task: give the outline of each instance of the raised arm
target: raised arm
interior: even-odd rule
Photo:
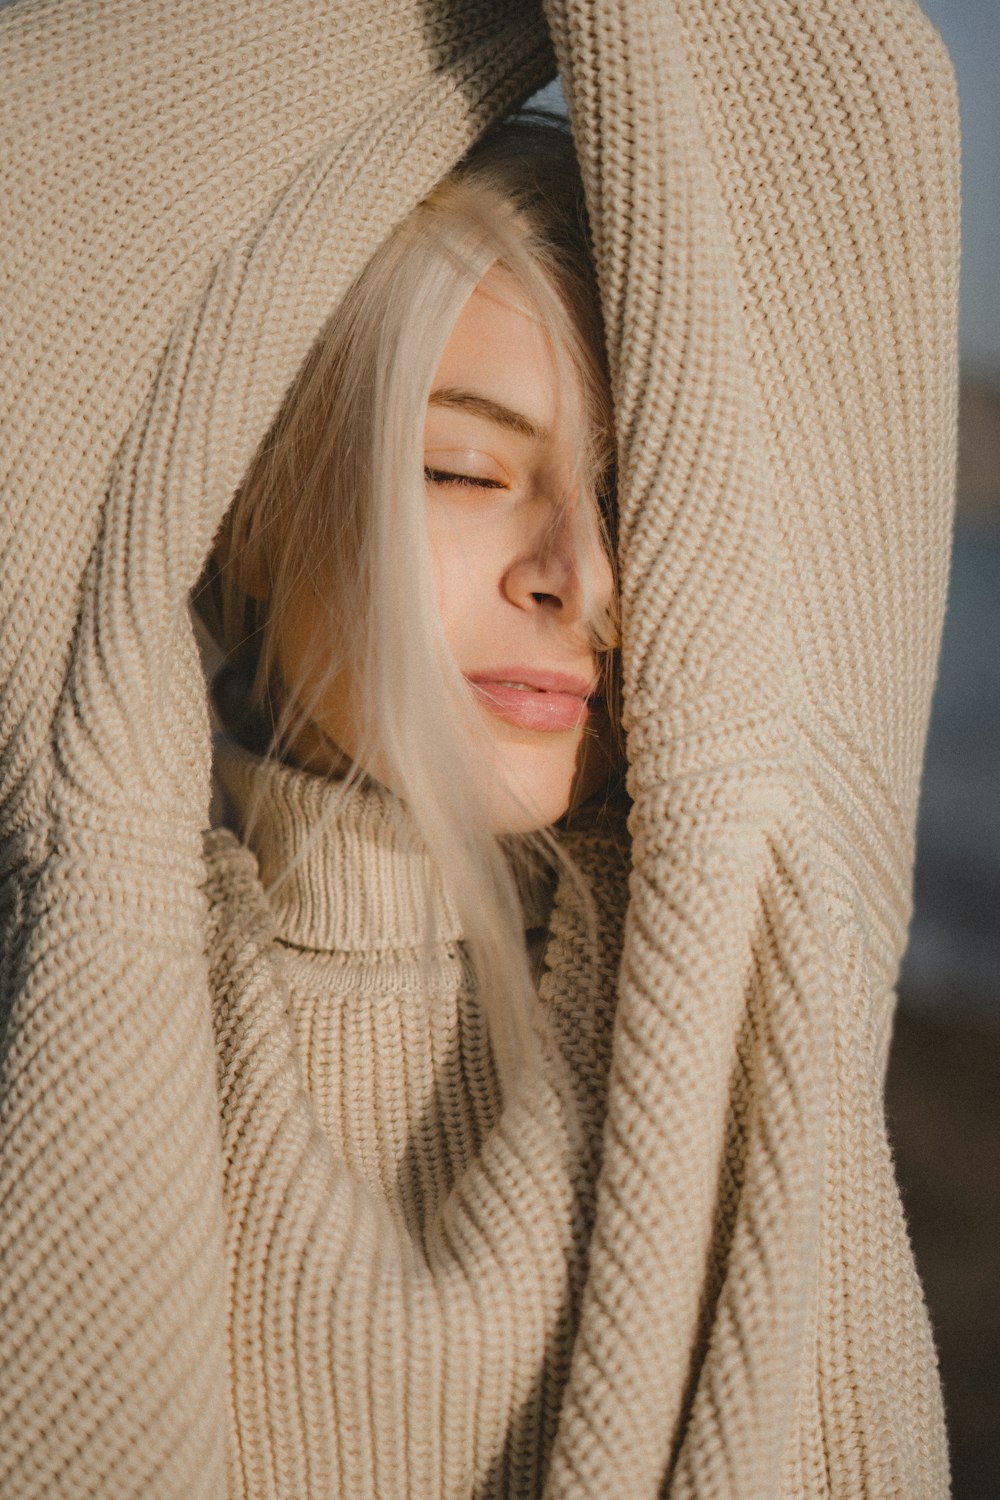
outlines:
[[[0,10],[0,136],[3,140],[0,377],[0,802],[3,891],[0,1141],[0,1422],[0,1488],[6,1496],[221,1496],[227,1387],[222,1185],[214,1045],[209,1020],[201,834],[207,815],[210,736],[186,601],[233,490],[315,334],[374,246],[490,119],[543,79],[547,53],[541,18],[518,7],[456,7],[431,25],[418,6],[344,3],[127,3],[21,0]]]

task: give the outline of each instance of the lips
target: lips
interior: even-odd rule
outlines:
[[[584,678],[515,666],[501,667],[466,675],[478,702],[491,713],[521,728],[546,732],[559,732],[580,728],[589,718],[592,683]]]

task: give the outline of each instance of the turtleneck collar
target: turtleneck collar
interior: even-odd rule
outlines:
[[[216,770],[230,804],[227,820],[255,855],[280,939],[295,946],[320,951],[374,951],[423,946],[432,934],[436,941],[455,941],[463,936],[458,916],[412,820],[400,800],[374,780],[365,780],[345,794],[339,782],[251,752],[220,736],[216,749]],[[518,878],[527,929],[546,926],[553,881],[546,875]],[[433,904],[433,925],[429,922],[428,897]]]

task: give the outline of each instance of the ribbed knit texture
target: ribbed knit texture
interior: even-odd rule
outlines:
[[[0,10],[0,287],[0,775],[2,1072],[0,1087],[0,1492],[6,1497],[324,1497],[318,1434],[336,1430],[321,1367],[352,1397],[349,1494],[470,1495],[486,1453],[507,1454],[482,1492],[566,1497],[936,1497],[948,1488],[935,1356],[894,1180],[881,1100],[895,979],[909,915],[915,808],[946,586],[954,448],[957,132],[952,74],[938,39],[910,0],[550,0],[543,15],[531,0],[170,0],[21,0]],[[396,1214],[359,1188],[305,1107],[265,919],[226,951],[204,885],[211,732],[185,601],[240,477],[322,322],[382,238],[489,123],[552,73],[563,75],[595,233],[618,430],[623,654],[632,804],[630,899],[620,962],[611,900],[597,978],[588,979],[582,912],[555,903],[543,1003],[596,1017],[610,976],[619,976],[601,1161],[562,1150],[553,1091],[496,1124],[464,1171],[443,1165],[436,1225],[477,1225],[448,1244],[451,1303],[440,1295],[444,1239],[408,1248]],[[223,965],[248,980],[264,1031],[219,1036],[211,999]],[[530,1337],[476,1341],[475,1296],[503,1329],[532,1256]],[[266,1368],[267,1401],[239,1414],[258,1446],[241,1469],[231,1438],[250,1360]],[[557,1403],[515,1407],[529,1368],[561,1369],[569,1369]],[[602,918],[610,845],[583,864]],[[344,1286],[361,1287],[350,1335],[331,1339]],[[248,854],[214,877],[252,901]],[[456,1348],[476,1375],[450,1402]]]
[[[557,1422],[594,1187],[614,1005],[613,974],[605,970],[558,998],[544,977],[541,1000],[576,1084],[583,1148],[570,1155],[559,1087],[540,1090],[534,1109],[500,1112],[496,1073],[452,907],[443,900],[430,949],[426,902],[434,890],[427,859],[378,787],[356,791],[345,809],[333,809],[330,784],[305,773],[229,751],[222,772],[237,814],[256,804],[249,842],[265,880],[290,866],[291,875],[266,898],[252,858],[230,833],[212,833],[208,843],[211,975],[218,1046],[226,1205],[233,1392],[230,1493],[367,1497],[538,1494]],[[578,818],[566,842],[592,880],[599,873],[605,895],[600,936],[608,953],[620,942],[626,869],[621,815],[600,807]],[[549,946],[579,949],[587,927],[572,888],[558,892]],[[524,915],[529,930],[549,921],[547,882],[538,881]]]

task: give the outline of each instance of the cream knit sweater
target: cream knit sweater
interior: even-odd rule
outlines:
[[[588,971],[586,918],[569,879],[555,895],[541,878],[523,889],[528,932],[550,926],[547,963],[575,966],[582,980],[569,994],[541,978],[540,998],[574,1082],[583,1135],[570,1152],[558,1075],[539,1090],[533,1109],[500,1111],[491,1053],[453,909],[446,899],[436,901],[434,943],[428,953],[427,901],[435,892],[428,862],[378,787],[363,788],[332,821],[330,785],[321,778],[229,749],[220,768],[238,822],[254,802],[250,856],[231,833],[208,836],[209,941],[222,1125],[231,1361],[230,1494],[377,1497],[539,1495],[568,1368],[604,1109],[614,1001],[614,969]],[[620,946],[627,869],[621,812],[614,804],[578,814],[562,842],[586,876],[602,883],[600,950],[610,956]],[[256,877],[267,882],[290,870],[268,898]],[[283,1312],[292,1285],[294,1318]]]
[[[957,125],[948,59],[912,0],[547,0],[417,0],[18,0],[0,10],[0,205],[0,861],[0,1495],[221,1500],[230,1493],[325,1500],[328,1461],[362,1494],[468,1495],[492,1461],[499,1492],[564,1499],[946,1495],[947,1463],[933,1345],[900,1209],[881,1101],[895,980],[909,915],[915,805],[945,594],[954,448]],[[284,1031],[220,1035],[212,1001],[226,971],[245,976],[263,1018],[283,1003],[264,926],[211,931],[235,887],[254,900],[247,857],[205,865],[211,734],[186,602],[228,502],[320,325],[377,244],[487,124],[548,77],[563,74],[595,235],[618,430],[623,660],[632,800],[629,904],[620,956],[611,920],[600,971],[619,976],[599,1166],[554,1148],[549,1093],[484,1136],[464,1198],[459,1163],[434,1162],[444,1204],[409,1248],[390,1204],[368,1195],[305,1114]],[[602,1024],[571,929],[556,944],[557,897],[544,1003]],[[468,1241],[433,1237],[489,1201]],[[330,1378],[357,1403],[348,1417],[331,1409]],[[599,914],[607,878],[590,871]]]

